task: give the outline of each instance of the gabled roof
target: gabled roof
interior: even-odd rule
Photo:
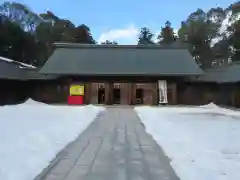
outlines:
[[[238,63],[233,63],[228,66],[220,69],[215,69],[207,71],[202,75],[198,77],[194,78],[192,78],[193,81],[206,82],[224,83],[232,83],[239,82],[240,80],[240,64]]]
[[[6,61],[1,61],[0,59],[0,79],[17,80],[25,80],[26,78],[25,74],[24,69],[21,69],[18,65],[14,64],[11,63]]]
[[[35,66],[20,62],[16,61],[13,60],[5,57],[0,56],[0,60],[3,61],[9,62],[13,64],[19,65],[20,68],[37,68]]]
[[[60,43],[55,43],[56,49],[52,55],[40,70],[40,73],[58,74],[67,75],[165,75],[169,76],[174,75],[182,76],[189,75],[197,75],[202,74],[202,71],[190,54],[187,49],[172,47],[165,48],[157,45],[95,45]]]
[[[0,57],[0,79],[11,80],[19,80],[23,81],[30,80],[46,80],[55,79],[58,77],[51,75],[44,75],[39,73],[37,68],[36,68],[33,66],[22,63],[13,60],[7,59],[9,58]]]

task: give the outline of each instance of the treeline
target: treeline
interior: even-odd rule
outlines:
[[[117,42],[112,42],[108,40],[105,42],[96,42],[91,34],[90,28],[86,24],[77,25],[73,24],[70,20],[62,19],[58,17],[50,11],[38,15],[22,4],[11,2],[6,2],[0,5],[0,56],[7,57],[22,62],[40,66],[43,64],[53,51],[52,42],[60,41],[93,44],[97,43],[108,44],[117,44]],[[182,43],[187,43],[188,47],[194,58],[203,68],[213,68],[211,67],[227,64],[231,61],[240,61],[240,2],[237,2],[226,7],[219,7],[213,8],[206,12],[201,9],[198,9],[183,20],[177,34],[175,34],[170,22],[168,20],[163,26],[159,34],[153,34],[148,27],[143,27],[139,35],[138,44],[170,44],[176,41]],[[157,42],[155,41],[155,37],[157,37]]]

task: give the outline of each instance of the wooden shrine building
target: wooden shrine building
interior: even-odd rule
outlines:
[[[203,72],[191,55],[187,49],[179,46],[141,45],[93,45],[66,43],[54,43],[55,50],[39,72],[43,74],[59,76],[63,83],[60,88],[63,96],[67,99],[70,86],[78,84],[84,86],[84,104],[147,104],[151,105],[160,103],[177,104],[177,85],[187,79],[201,75]],[[162,102],[162,96],[167,93],[167,102]],[[161,86],[162,82],[165,82],[166,91]]]

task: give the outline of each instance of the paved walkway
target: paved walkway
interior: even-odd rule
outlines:
[[[56,165],[48,171],[46,176],[41,180],[179,180],[170,166],[168,158],[163,153],[161,149],[145,131],[143,126],[141,125],[140,120],[132,108],[117,107],[113,107],[102,113],[98,117],[83,133],[74,143],[72,143],[65,149]]]

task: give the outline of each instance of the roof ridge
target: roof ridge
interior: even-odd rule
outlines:
[[[60,42],[56,42],[52,44],[57,48],[121,48],[138,49],[188,49],[185,47],[181,46],[177,46],[173,44],[167,44],[162,45],[158,44],[150,44],[132,45],[124,45],[106,44],[82,44],[78,43]]]

